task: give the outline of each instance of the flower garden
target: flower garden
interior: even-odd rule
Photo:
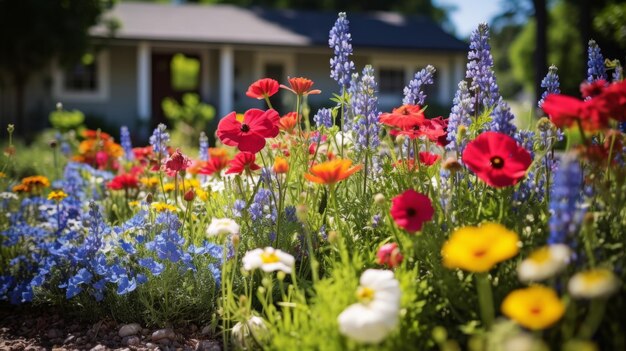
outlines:
[[[58,307],[81,319],[110,317],[122,323],[136,322],[148,326],[183,326],[191,322],[210,326],[211,335],[227,349],[312,350],[626,350],[625,321],[626,149],[623,130],[626,122],[626,83],[620,66],[606,67],[600,48],[591,40],[588,50],[588,77],[581,77],[581,96],[561,96],[556,67],[548,68],[540,104],[544,117],[531,121],[529,130],[517,128],[510,108],[500,96],[489,46],[489,28],[483,23],[472,33],[465,81],[460,82],[449,116],[430,116],[424,88],[435,81],[437,73],[431,65],[418,72],[404,91],[403,105],[389,111],[378,111],[376,76],[369,65],[358,70],[350,60],[352,49],[348,18],[342,12],[330,32],[331,76],[339,85],[331,100],[334,108],[308,112],[308,96],[321,93],[310,79],[299,77],[281,83],[266,77],[252,83],[245,95],[265,102],[267,108],[233,112],[220,118],[214,147],[203,133],[197,154],[170,145],[168,127],[159,124],[146,147],[133,145],[128,128],[121,128],[119,139],[98,130],[84,130],[75,144],[61,132],[51,146],[56,164],[47,173],[15,178],[13,164],[22,151],[9,142],[1,168],[0,267],[0,301],[43,308]],[[269,98],[281,89],[294,95],[293,111],[274,111]]]

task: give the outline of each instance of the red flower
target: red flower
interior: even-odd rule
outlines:
[[[243,116],[237,116],[235,112],[230,113],[220,121],[217,130],[217,135],[224,144],[231,146],[237,146],[240,151],[245,151],[253,153],[257,153],[264,148],[266,143],[265,139],[275,137],[279,134],[279,129],[277,125],[280,117],[276,111],[272,109],[265,111],[257,109],[249,109]]]
[[[468,144],[463,153],[462,158],[463,163],[471,170],[482,180],[492,187],[502,187],[514,185],[525,176],[526,172],[532,161],[530,153],[525,149],[517,144],[516,140],[505,134],[494,132],[484,132]]]
[[[125,189],[123,190],[134,188],[138,188],[139,184],[139,181],[136,175],[127,173],[125,174],[121,174],[114,177],[107,185],[108,188],[112,190],[120,190]]]
[[[212,158],[206,162],[206,163],[203,167],[199,169],[198,173],[205,175],[211,175],[217,172],[219,174],[222,170],[228,166],[228,159],[224,157],[215,157],[217,158]]]
[[[391,268],[395,268],[401,264],[403,260],[403,255],[401,254],[397,243],[388,243],[380,247],[376,255],[377,257],[376,262],[381,265],[385,265]]]
[[[279,84],[276,80],[269,78],[264,78],[258,80],[250,85],[246,93],[247,96],[251,98],[262,99],[268,98],[273,95],[277,93],[279,89]]]
[[[440,155],[428,152],[419,152],[419,162],[427,166],[431,166],[432,165],[440,159],[441,157]]]
[[[288,90],[299,96],[315,94],[319,94],[322,92],[319,90],[310,90],[314,82],[310,79],[299,77],[291,78],[288,79],[290,87],[284,85],[280,85],[280,87]]]
[[[234,174],[232,173],[240,174],[247,170],[250,171],[255,171],[261,168],[260,166],[255,163],[256,157],[254,153],[246,152],[240,152],[235,156],[233,160],[230,161],[230,168],[224,174]]]
[[[400,227],[411,233],[421,230],[423,223],[432,219],[434,212],[431,201],[426,195],[419,193],[412,189],[409,189],[401,194],[393,198],[390,213],[396,224]]]
[[[625,80],[609,85],[602,93],[592,100],[601,101],[602,105],[606,107],[608,111],[607,114],[614,119],[621,122],[626,122],[626,80]]]
[[[181,153],[179,149],[178,149],[168,157],[164,162],[164,166],[165,172],[172,175],[180,171],[184,171],[192,165],[192,162],[190,158]]]
[[[600,79],[591,82],[585,82],[581,84],[580,88],[583,98],[592,97],[599,95],[604,91],[608,84],[606,80]]]
[[[608,123],[608,108],[605,99],[594,98],[585,102],[569,96],[557,94],[551,94],[546,97],[542,106],[543,110],[547,113],[553,123],[559,128],[568,127],[575,123],[580,122],[584,130],[589,131],[595,131],[599,129],[604,129]]]
[[[412,129],[417,126],[420,126],[425,120],[423,109],[418,105],[403,105],[394,109],[393,109],[391,113],[382,113],[379,118],[379,122],[385,125],[401,129]]]

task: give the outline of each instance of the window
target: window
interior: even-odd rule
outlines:
[[[381,94],[401,94],[406,84],[405,81],[405,68],[397,68],[381,67],[379,70],[379,90]]]
[[[53,94],[54,98],[60,101],[97,102],[108,100],[109,91],[109,71],[108,52],[102,51],[97,54],[85,54],[80,62],[67,68],[56,67],[52,69],[54,78],[53,87]]]

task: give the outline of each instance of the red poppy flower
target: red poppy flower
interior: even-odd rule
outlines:
[[[279,119],[278,125],[279,129],[288,132],[288,133],[292,133],[298,122],[298,114],[295,112],[290,112]]]
[[[251,98],[262,99],[268,98],[273,95],[277,93],[279,89],[279,84],[276,80],[269,78],[264,78],[258,80],[250,85],[246,93],[247,96]]]
[[[432,165],[440,159],[441,157],[440,155],[428,152],[419,152],[419,162],[427,166],[431,166]]]
[[[294,78],[290,78],[288,79],[290,87],[284,85],[280,85],[280,87],[288,90],[292,92],[297,95],[301,96],[315,94],[319,94],[322,92],[319,90],[310,90],[314,82],[309,79],[301,77],[296,77]]]
[[[626,122],[626,80],[625,80],[609,85],[602,93],[592,100],[601,101],[603,105],[607,108],[607,114],[614,119],[621,122]]]
[[[409,189],[401,194],[393,198],[390,213],[396,224],[410,233],[414,233],[422,229],[423,223],[432,219],[434,212],[431,201],[426,195],[419,193],[412,189]]]
[[[121,174],[114,177],[107,185],[108,188],[112,190],[120,190],[125,189],[123,190],[134,188],[138,188],[139,184],[139,181],[136,175],[127,173],[125,174]]]
[[[229,164],[230,168],[224,174],[234,174],[232,173],[240,174],[247,170],[254,171],[260,169],[261,167],[255,163],[256,157],[254,153],[246,152],[239,152]]]
[[[165,172],[172,175],[178,172],[183,171],[190,167],[192,163],[191,159],[183,154],[178,149],[168,157],[164,162],[164,168]]]
[[[223,169],[227,167],[229,162],[227,158],[218,157],[216,158],[212,158],[206,162],[206,163],[203,167],[199,169],[198,173],[205,175],[211,175],[215,173],[220,173]]]
[[[553,123],[559,128],[569,127],[575,123],[580,122],[584,130],[589,131],[594,131],[605,128],[608,124],[608,107],[605,100],[596,98],[586,101],[582,101],[569,96],[557,94],[551,94],[546,97],[542,106],[543,110],[547,113]]]
[[[605,89],[608,85],[607,80],[599,79],[592,82],[585,82],[580,85],[580,90],[582,94],[583,98],[594,97],[601,94]]]
[[[234,112],[230,113],[220,121],[217,130],[217,135],[224,144],[231,146],[237,146],[240,151],[244,151],[256,153],[263,149],[266,143],[265,139],[276,137],[280,131],[277,125],[276,125],[280,118],[278,114],[275,110],[271,109],[264,111],[257,109],[249,109],[243,116],[239,116]]]
[[[525,149],[517,144],[516,140],[505,134],[494,132],[484,132],[468,144],[465,149],[462,156],[462,160],[465,165],[476,174],[476,176],[491,186],[496,188],[510,186],[515,184],[524,177],[532,161],[530,153]]]
[[[377,257],[376,261],[378,264],[387,266],[391,268],[395,268],[401,264],[403,260],[403,255],[401,254],[397,243],[388,243],[380,247],[376,255]]]
[[[418,105],[403,105],[394,109],[393,109],[391,113],[382,113],[379,118],[379,122],[385,125],[401,129],[411,129],[422,124],[425,120],[423,109]]]

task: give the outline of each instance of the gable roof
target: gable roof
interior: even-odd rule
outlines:
[[[190,4],[172,4],[121,2],[104,16],[117,19],[121,24],[114,37],[118,39],[195,42],[225,44],[242,44],[301,47],[308,46],[327,46],[329,31],[336,20],[338,14],[330,12],[290,10],[274,10],[255,7],[249,9],[227,4],[206,5]],[[430,19],[422,16],[403,16],[398,14],[382,12],[373,13],[348,13],[353,46],[363,48],[378,48],[441,51],[467,51],[467,44],[447,33],[436,23]],[[92,36],[106,36],[107,31],[104,26],[93,27],[91,32]]]

